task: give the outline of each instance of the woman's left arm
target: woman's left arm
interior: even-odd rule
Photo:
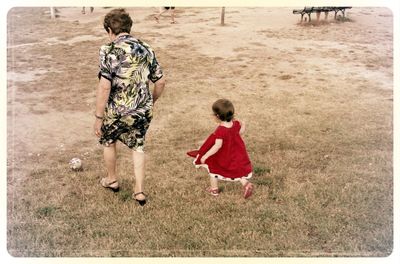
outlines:
[[[165,85],[165,78],[164,76],[162,77],[154,83],[153,98],[153,105],[156,102],[163,92]]]
[[[95,112],[96,120],[94,126],[94,131],[96,136],[100,137],[101,135],[101,128],[103,121],[104,116],[104,112],[107,101],[108,101],[111,89],[111,82],[107,79],[101,76],[97,90],[96,97],[96,108]]]

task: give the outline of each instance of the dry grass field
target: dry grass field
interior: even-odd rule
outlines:
[[[154,49],[167,78],[167,88],[155,107],[154,118],[147,136],[146,190],[149,203],[143,208],[132,200],[133,171],[130,150],[119,144],[118,169],[122,190],[116,194],[103,189],[98,183],[105,172],[102,160],[102,150],[92,132],[99,47],[108,41],[101,22],[108,9],[96,7],[93,14],[82,15],[79,8],[60,8],[57,20],[51,20],[47,8],[18,8],[10,9],[7,19],[7,128],[8,132],[7,143],[7,247],[10,255],[27,257],[66,256],[254,256],[261,257],[284,256],[389,256],[393,247],[393,17],[389,8],[352,8],[347,13],[349,19],[343,22],[330,21],[317,24],[298,24],[300,15],[292,15],[292,8],[226,8],[226,26],[219,26],[220,8],[177,8],[177,24],[171,25],[167,15],[157,25],[152,17],[155,8],[127,8],[134,19],[133,35],[149,43]],[[255,195],[245,201],[241,196],[241,185],[232,183],[221,183],[222,193],[217,199],[204,193],[209,178],[204,170],[195,170],[185,152],[196,147],[216,127],[210,116],[212,102],[222,97],[233,100],[238,118],[246,122],[247,130],[244,137],[254,168]],[[67,163],[73,156],[83,159],[83,171],[72,172]]]

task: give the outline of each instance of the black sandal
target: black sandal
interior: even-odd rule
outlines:
[[[143,192],[140,192],[133,194],[134,201],[135,200],[140,204],[138,205],[144,206],[146,203],[146,194]],[[141,200],[136,199],[136,196],[140,194],[143,194],[145,197],[145,199]]]
[[[107,182],[106,179],[107,178],[102,178],[100,182],[100,183],[102,186],[102,187],[110,189],[114,192],[118,192],[119,191],[119,187],[118,182],[119,181],[115,180],[111,182]],[[114,185],[115,185],[116,183],[116,186],[111,186]]]

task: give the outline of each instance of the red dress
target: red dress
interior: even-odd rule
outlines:
[[[203,167],[207,169],[211,177],[214,177],[223,180],[238,180],[242,178],[249,179],[252,175],[252,166],[243,141],[239,133],[241,126],[239,122],[235,120],[232,127],[228,128],[220,125],[206,140],[198,150],[190,151],[186,154],[195,158],[193,162],[196,168]],[[222,147],[213,155],[208,158],[205,162],[205,164],[201,164],[201,158],[215,143],[216,139],[223,139]]]

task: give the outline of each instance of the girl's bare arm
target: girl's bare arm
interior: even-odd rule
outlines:
[[[221,139],[216,139],[215,142],[215,144],[205,153],[201,159],[201,163],[204,163],[206,159],[218,152],[218,151],[222,146],[223,140]]]
[[[240,121],[238,120],[241,125],[241,127],[239,133],[242,134],[244,133],[245,129],[245,122],[244,121]]]

